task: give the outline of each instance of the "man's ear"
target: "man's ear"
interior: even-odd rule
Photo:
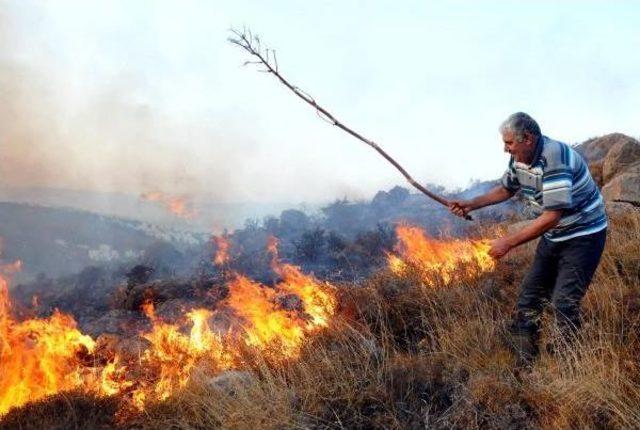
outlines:
[[[526,131],[524,131],[524,139],[527,146],[533,146],[534,142],[535,144],[533,136],[530,132]]]

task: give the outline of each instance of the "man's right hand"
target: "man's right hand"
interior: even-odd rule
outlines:
[[[464,218],[470,211],[474,209],[469,201],[463,200],[459,200],[455,201],[449,201],[449,208],[452,213],[457,216]]]

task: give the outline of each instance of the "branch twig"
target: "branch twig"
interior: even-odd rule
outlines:
[[[411,185],[430,198],[445,206],[450,207],[450,202],[446,199],[430,191],[413,179],[406,170],[377,144],[358,133],[341,122],[323,107],[317,104],[314,98],[296,86],[288,82],[279,72],[275,49],[268,49],[263,53],[259,37],[252,34],[251,31],[246,29],[242,31],[231,29],[234,36],[228,38],[228,41],[244,50],[257,59],[256,61],[247,61],[243,64],[258,64],[266,68],[260,71],[273,74],[279,81],[300,98],[316,109],[318,116],[322,119],[341,129],[374,149],[397,169]],[[269,57],[269,50],[273,55],[273,62]],[[465,219],[472,220],[471,216],[466,214]]]

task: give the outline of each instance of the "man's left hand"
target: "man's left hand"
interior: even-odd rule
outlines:
[[[509,252],[512,248],[507,239],[508,238],[498,238],[490,242],[490,249],[488,252],[490,256],[497,260],[501,258]]]

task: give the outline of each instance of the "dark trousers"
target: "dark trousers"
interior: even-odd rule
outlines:
[[[559,242],[553,242],[543,237],[539,241],[532,267],[522,282],[517,303],[517,309],[512,328],[518,334],[532,336],[536,342],[540,331],[540,321],[544,304],[550,301],[555,314],[557,326],[568,341],[580,327],[580,303],[585,294],[600,260],[606,239],[606,229],[599,232]]]

